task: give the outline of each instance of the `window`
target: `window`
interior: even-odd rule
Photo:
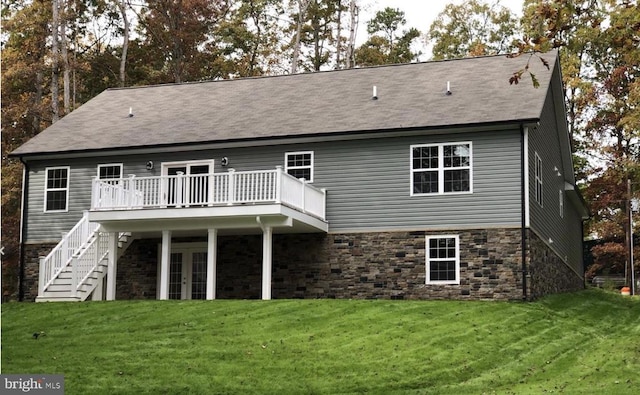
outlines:
[[[285,153],[285,172],[297,178],[303,178],[309,182],[313,182],[313,151],[307,151],[305,152],[295,152]]]
[[[536,151],[535,156],[535,200],[543,207],[543,191],[542,170],[542,161],[540,157]]]
[[[62,212],[68,210],[69,172],[70,174],[70,167],[57,167],[53,168],[46,168],[45,193],[45,205],[44,203],[45,212]]]
[[[429,145],[411,145],[411,195],[454,193],[468,193],[472,191],[472,174],[471,169],[472,163],[471,142],[461,143],[435,144]]]
[[[426,236],[426,284],[459,284],[460,259],[459,258],[459,235],[441,235],[437,236]]]
[[[102,180],[107,179],[118,179],[122,178],[122,164],[102,164],[98,166],[98,178]]]
[[[564,218],[564,194],[562,190],[559,190],[559,214],[561,218]]]

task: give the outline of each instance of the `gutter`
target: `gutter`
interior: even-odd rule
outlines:
[[[526,154],[525,149],[527,148],[525,132],[525,127],[523,123],[520,124],[521,146],[521,253],[522,269],[521,267],[522,275],[523,299],[525,302],[528,298],[527,291],[527,253],[526,249],[527,245],[526,240],[527,233],[526,226],[526,195],[528,186],[525,182],[526,170],[527,172]]]
[[[523,125],[539,123],[539,118],[524,118],[512,120],[475,122],[477,123],[405,127],[401,126],[385,129],[371,129],[352,131],[339,131],[319,132],[304,134],[289,134],[264,136],[236,137],[224,139],[183,142],[172,142],[149,144],[138,146],[118,146],[102,148],[88,148],[84,149],[44,151],[20,151],[21,147],[10,153],[8,157],[15,157],[39,160],[62,157],[66,158],[95,156],[99,154],[110,155],[130,155],[146,153],[171,152],[190,150],[197,151],[212,149],[221,149],[233,147],[251,147],[267,145],[273,145],[350,140],[354,139],[385,138],[402,136],[406,134],[430,132],[435,133],[469,132],[469,129],[498,128],[512,128],[519,123]]]
[[[19,273],[19,279],[18,300],[22,302],[24,299],[25,288],[24,290],[25,270],[25,251],[24,242],[26,239],[26,225],[25,221],[27,217],[27,213],[28,207],[27,203],[29,179],[29,168],[28,163],[24,161],[22,157],[19,158],[23,165],[23,181],[21,209],[20,228],[20,233],[19,262],[20,266]]]

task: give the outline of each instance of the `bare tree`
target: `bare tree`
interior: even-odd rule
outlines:
[[[52,101],[51,105],[52,115],[52,123],[55,123],[59,118],[59,39],[59,26],[60,22],[59,9],[59,4],[58,0],[52,0],[52,22],[51,26],[52,50],[52,72],[51,89]]]
[[[69,16],[68,0],[62,0],[60,5],[62,12],[60,20],[60,45],[63,73],[63,96],[64,114],[68,114],[71,110],[70,101],[70,69],[71,69],[69,61],[68,51],[69,47],[67,33],[67,23]]]
[[[297,72],[297,67],[300,50],[301,43],[300,41],[303,22],[305,21],[306,12],[311,0],[297,0],[298,6],[298,16],[296,30],[296,34],[294,46],[293,50],[292,63],[291,73],[294,74]]]
[[[336,45],[336,68],[339,69],[341,63],[342,41],[342,1],[338,0],[337,9],[338,14],[337,17],[337,31],[336,38],[337,36]]]
[[[126,5],[125,0],[116,0],[116,3],[119,9],[124,25],[122,53],[119,72],[120,86],[124,88],[126,81],[126,65],[129,42],[130,28],[130,24],[126,14]]]
[[[358,17],[359,9],[356,3],[356,0],[351,0],[349,7],[350,21],[350,32],[349,39],[347,45],[346,64],[346,68],[351,68],[355,66],[354,56],[355,52],[355,47],[356,33],[358,22]]]

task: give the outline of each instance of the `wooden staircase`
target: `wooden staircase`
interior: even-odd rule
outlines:
[[[76,301],[83,301],[91,297],[95,299],[102,299],[99,294],[94,296],[94,292],[102,292],[102,285],[107,272],[107,268],[109,252],[108,247],[108,234],[99,232],[99,225],[88,222],[86,212],[83,217],[52,251],[48,256],[40,260],[39,292],[35,302]],[[135,239],[131,233],[120,233],[118,240],[118,251],[117,255],[119,258]]]

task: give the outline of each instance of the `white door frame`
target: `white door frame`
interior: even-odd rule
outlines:
[[[179,253],[183,254],[182,267],[182,276],[181,297],[182,300],[191,299],[192,293],[192,286],[193,264],[192,259],[193,253],[203,253],[208,254],[208,243],[204,242],[195,242],[193,243],[172,243],[170,254]],[[158,261],[157,270],[157,293],[156,298],[160,300],[161,274],[161,263]],[[161,256],[162,245],[158,246],[158,256]]]
[[[184,161],[162,162],[161,165],[161,175],[164,177],[168,177],[169,169],[176,167],[185,167],[186,169],[184,175],[190,175],[192,167],[208,165],[209,169],[208,175],[213,175],[215,170],[215,159],[207,159],[205,160],[188,160]],[[170,182],[168,178],[165,178],[161,184],[163,200],[166,204],[170,200],[169,196],[169,192],[172,188],[169,186]],[[209,179],[209,189],[207,192],[209,197],[213,196],[212,190],[213,186],[213,180]],[[188,185],[184,185],[183,188],[189,189]]]

